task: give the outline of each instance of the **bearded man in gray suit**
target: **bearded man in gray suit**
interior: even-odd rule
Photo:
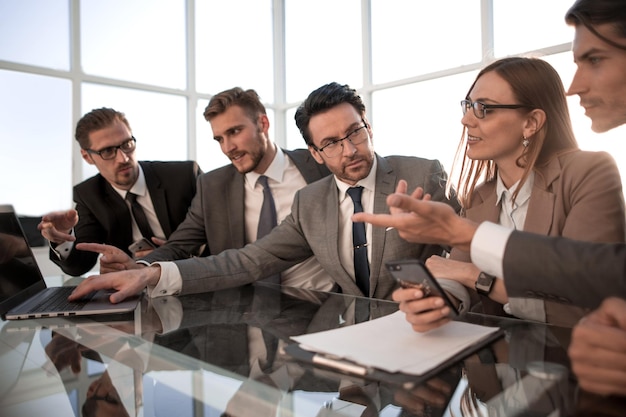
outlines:
[[[155,262],[148,267],[91,277],[79,285],[71,298],[78,298],[97,288],[115,289],[110,301],[117,302],[146,288],[151,296],[194,293],[209,291],[246,284],[281,272],[313,255],[336,284],[336,289],[348,294],[388,299],[396,286],[384,263],[388,261],[409,258],[426,259],[434,254],[442,254],[442,246],[407,243],[393,230],[365,228],[365,242],[354,245],[352,234],[353,224],[350,219],[355,209],[348,188],[362,187],[361,205],[364,212],[387,213],[386,197],[395,191],[401,178],[405,180],[404,187],[422,187],[431,195],[433,200],[445,202],[458,211],[459,207],[455,197],[449,198],[445,196],[446,173],[439,161],[397,156],[381,157],[374,152],[372,141],[373,133],[366,116],[365,106],[355,90],[346,85],[330,83],[312,92],[296,112],[296,122],[314,159],[328,168],[334,174],[305,187],[296,193],[289,215],[265,237],[238,250],[226,250],[215,256],[190,258],[171,262]],[[365,283],[356,283],[354,258],[355,249],[366,250],[369,273]],[[82,245],[83,249],[96,250],[114,258],[101,244]]]

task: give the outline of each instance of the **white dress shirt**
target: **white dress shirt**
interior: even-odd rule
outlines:
[[[126,198],[127,191],[137,195],[137,202],[141,205],[155,237],[165,239],[165,234],[158,220],[150,194],[147,187],[144,172],[139,164],[139,174],[137,180],[130,190],[126,191],[118,188],[112,185],[113,189],[125,200],[126,204],[130,212],[130,202]],[[139,240],[143,237],[133,216],[131,214],[133,233],[133,241]]]
[[[525,222],[535,174],[531,172],[527,180],[518,194],[515,204],[512,204],[512,194],[518,183],[507,189],[498,175],[496,189],[497,197],[497,204],[502,203],[499,220],[500,226],[490,222],[484,222],[480,224],[471,242],[471,260],[480,270],[498,277],[503,277],[503,259],[505,247],[509,237],[513,230],[522,229]]]

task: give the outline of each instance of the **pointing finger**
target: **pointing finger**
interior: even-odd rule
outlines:
[[[99,253],[100,254],[104,254],[113,252],[115,248],[109,245],[96,243],[88,243],[84,242],[76,245],[76,248],[80,250]]]

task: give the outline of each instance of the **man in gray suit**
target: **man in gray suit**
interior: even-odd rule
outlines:
[[[422,200],[423,190],[416,190],[411,196],[398,194],[389,196],[388,203],[395,211],[393,216],[359,214],[354,216],[355,220],[370,222],[377,226],[398,228],[402,237],[415,242],[448,244],[471,252],[472,262],[487,273],[503,277],[509,297],[537,297],[590,308],[601,307],[580,322],[574,330],[570,354],[573,369],[579,379],[581,387],[597,393],[626,395],[626,301],[626,245],[590,243],[515,231],[487,222],[478,225],[460,217],[443,205]],[[565,15],[566,22],[576,28],[572,49],[577,70],[567,94],[580,96],[580,103],[592,121],[592,129],[599,133],[626,124],[626,15],[623,0],[577,0]],[[427,320],[419,325],[435,324],[442,315],[437,313],[438,296],[412,302],[411,313],[435,308],[432,315],[414,314]]]
[[[164,245],[139,260],[139,265],[132,259],[110,247],[104,249],[105,256],[101,262],[101,274],[114,270],[138,268],[156,261],[168,261],[191,258],[204,245],[203,255],[217,254],[227,249],[240,248],[257,239],[259,217],[264,198],[263,187],[259,182],[261,175],[266,176],[275,206],[277,221],[284,219],[289,213],[295,191],[330,174],[326,167],[317,163],[306,149],[289,151],[279,148],[269,137],[269,121],[265,108],[255,90],[236,87],[220,92],[212,97],[204,112],[205,119],[210,122],[214,138],[224,153],[233,163],[207,173],[199,177],[196,194],[191,203],[187,216]],[[301,286],[306,285],[318,290],[331,290],[334,284],[314,258],[310,258],[282,273],[281,278],[284,285]]]
[[[413,157],[380,157],[374,153],[372,141],[373,133],[366,117],[364,104],[356,91],[345,85],[331,83],[313,91],[296,112],[296,122],[315,160],[326,165],[333,175],[309,185],[296,193],[290,213],[283,222],[265,237],[238,250],[226,250],[215,256],[154,263],[148,268],[118,272],[92,277],[80,284],[72,298],[80,297],[96,288],[112,288],[118,290],[111,295],[111,302],[116,302],[147,287],[151,296],[204,292],[246,284],[280,272],[314,255],[342,293],[388,299],[396,286],[385,265],[387,261],[410,258],[426,259],[434,254],[441,254],[443,250],[440,246],[408,243],[393,230],[365,228],[359,242],[353,239],[353,224],[349,218],[358,207],[348,189],[355,186],[363,188],[360,204],[365,212],[382,213],[389,212],[384,200],[393,191],[402,177],[410,187],[423,187],[436,200],[449,204],[454,212],[460,208],[454,196],[451,200],[444,195],[447,176],[440,162]],[[355,270],[362,271],[363,263],[355,264],[355,256],[366,261],[367,276],[357,284]],[[84,248],[98,251],[101,246],[94,244]]]

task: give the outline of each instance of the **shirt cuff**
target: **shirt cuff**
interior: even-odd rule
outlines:
[[[490,222],[483,222],[478,226],[471,243],[471,260],[480,270],[494,276],[506,278],[503,272],[503,259],[506,246],[510,235],[515,230]]]
[[[66,260],[71,252],[74,246],[74,241],[66,241],[60,244],[56,245],[49,241],[49,246],[50,248],[60,261]],[[74,236],[74,229],[72,228],[69,235]]]
[[[183,308],[181,302],[175,297],[163,297],[156,299],[152,302],[152,306],[160,321],[162,326],[162,335],[178,329],[182,321],[183,313]]]
[[[178,295],[182,288],[182,278],[177,266],[174,262],[155,262],[150,265],[159,265],[161,269],[160,278],[156,285],[147,287],[147,293],[150,298],[152,298],[170,295]]]

